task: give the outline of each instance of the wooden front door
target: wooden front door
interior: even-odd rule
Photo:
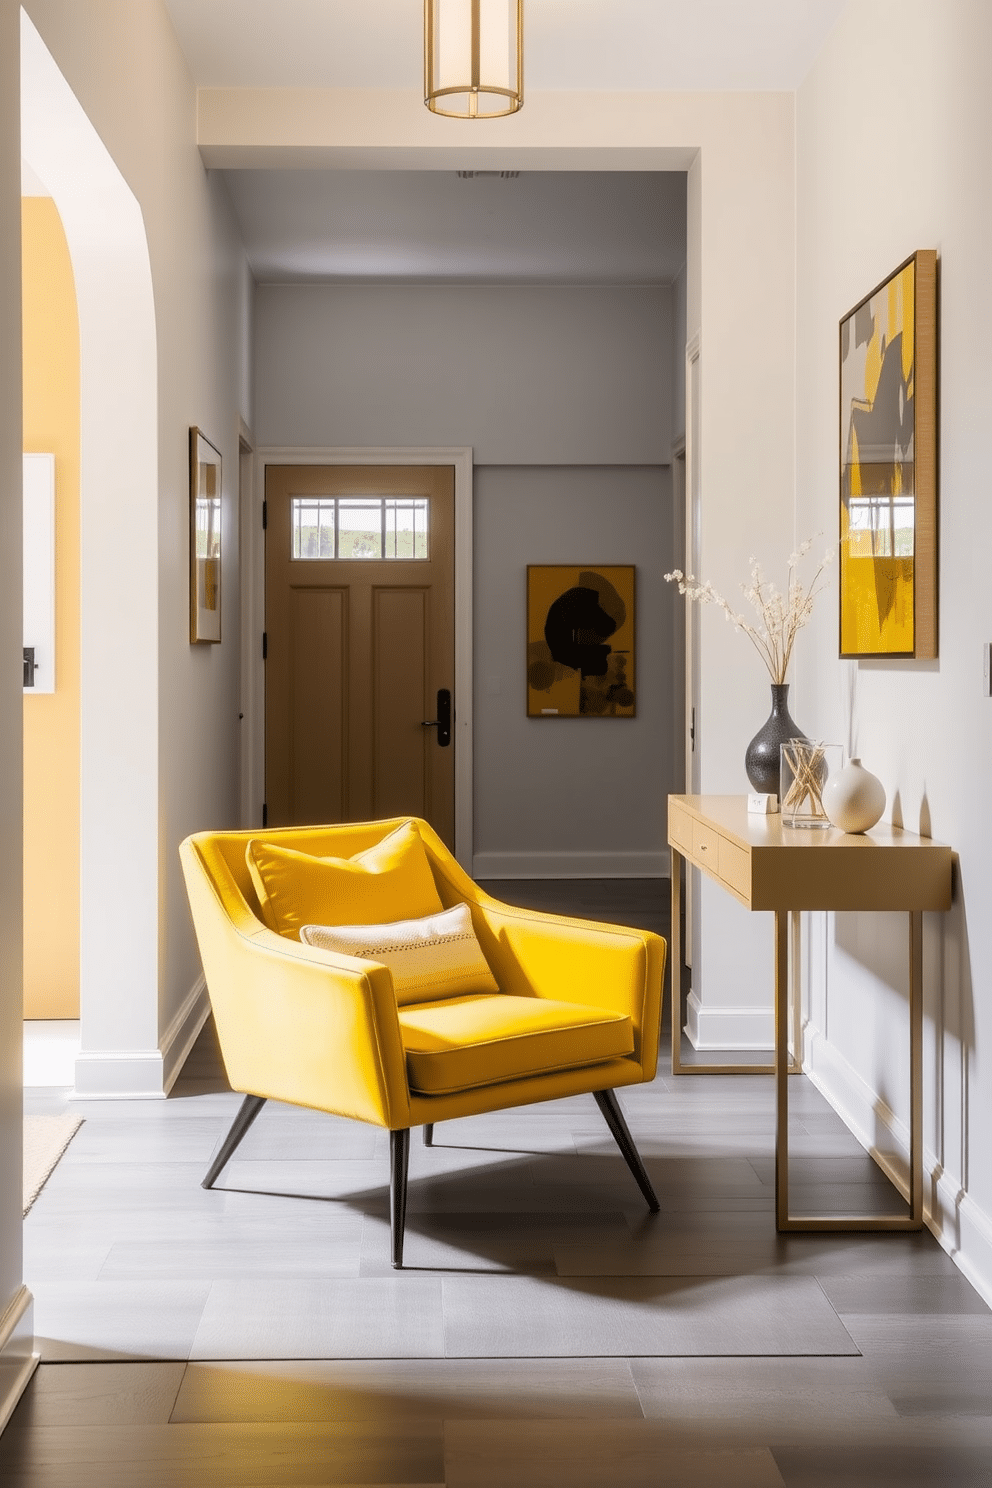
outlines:
[[[265,600],[266,614],[265,764],[267,821],[274,826],[370,820],[408,814],[426,818],[452,850],[454,830],[454,734],[436,726],[439,691],[454,699],[454,470],[450,467],[394,466],[268,466],[266,472]]]

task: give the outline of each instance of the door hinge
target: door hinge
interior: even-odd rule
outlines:
[[[265,827],[267,826],[267,818],[268,814],[267,809],[267,803],[263,803],[262,808],[262,826]]]
[[[695,738],[696,734],[695,721],[695,708],[691,708],[691,723],[689,732],[691,752],[695,752]]]
[[[267,632],[263,631],[262,636],[262,658],[264,662],[267,658]]]
[[[263,499],[262,506],[262,526],[263,530],[267,529],[267,501]]]

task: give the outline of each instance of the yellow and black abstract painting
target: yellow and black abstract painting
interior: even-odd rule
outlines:
[[[527,571],[527,714],[532,717],[633,717],[635,713],[634,657],[634,591],[635,569],[633,565],[596,566],[530,565]]]
[[[891,656],[936,657],[936,253],[919,251],[847,315],[840,323],[840,654],[845,657]]]

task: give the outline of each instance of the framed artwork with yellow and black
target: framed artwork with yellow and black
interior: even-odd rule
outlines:
[[[527,717],[633,717],[635,713],[635,565],[529,565],[527,571]]]
[[[840,656],[933,658],[937,656],[937,252],[920,249],[840,321]]]

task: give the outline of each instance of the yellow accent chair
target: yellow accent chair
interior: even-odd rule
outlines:
[[[370,1123],[391,1131],[391,1264],[402,1266],[410,1128],[421,1125],[429,1147],[436,1122],[591,1092],[652,1212],[659,1204],[614,1094],[616,1088],[652,1080],[656,1071],[666,942],[653,933],[514,908],[489,897],[471,880],[426,822],[401,817],[387,822],[194,834],[179,849],[227,1079],[246,1098],[202,1185],[211,1188],[268,1098]],[[418,832],[443,911],[467,903],[473,929],[499,989],[411,1003],[399,1001],[387,965],[302,943],[298,928],[280,934],[272,927],[271,905],[260,903],[254,868],[245,858],[268,848],[279,864],[318,860],[350,864],[373,858],[386,837]]]

